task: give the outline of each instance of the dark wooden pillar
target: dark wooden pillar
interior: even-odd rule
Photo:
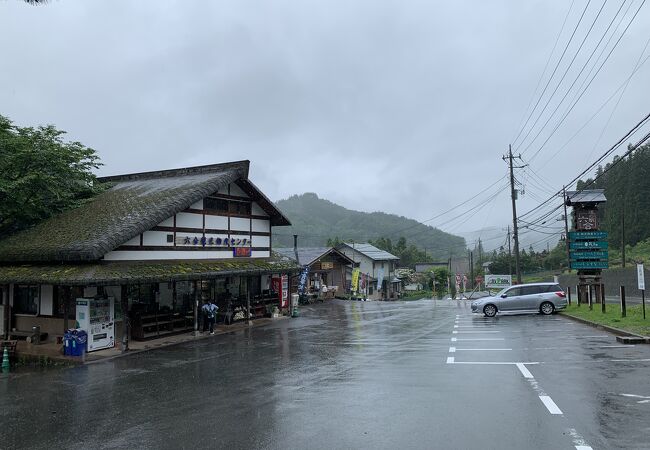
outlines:
[[[122,352],[125,352],[129,350],[128,346],[129,344],[131,328],[129,312],[128,307],[128,289],[127,285],[121,285],[120,306],[123,320],[122,339]]]

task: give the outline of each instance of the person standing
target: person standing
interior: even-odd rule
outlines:
[[[202,309],[204,317],[204,324],[203,331],[205,332],[207,327],[209,327],[209,331],[212,336],[214,333],[214,325],[216,321],[216,315],[218,308],[210,298],[203,306]]]

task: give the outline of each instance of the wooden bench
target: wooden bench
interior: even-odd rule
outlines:
[[[15,361],[15,357],[17,342],[16,340],[9,340],[5,341],[0,341],[0,359],[4,353],[4,349],[7,348],[10,362],[11,362]]]

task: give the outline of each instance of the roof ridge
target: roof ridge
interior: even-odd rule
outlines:
[[[230,162],[180,168],[141,172],[107,176],[97,178],[99,182],[114,182],[140,180],[156,178],[171,177],[187,175],[202,174],[210,173],[230,169],[243,169],[242,177],[247,179],[250,165],[250,159]]]

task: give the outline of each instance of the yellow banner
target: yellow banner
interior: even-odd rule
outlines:
[[[352,272],[352,281],[351,290],[354,292],[358,291],[358,287],[360,270],[359,268],[355,268]]]

